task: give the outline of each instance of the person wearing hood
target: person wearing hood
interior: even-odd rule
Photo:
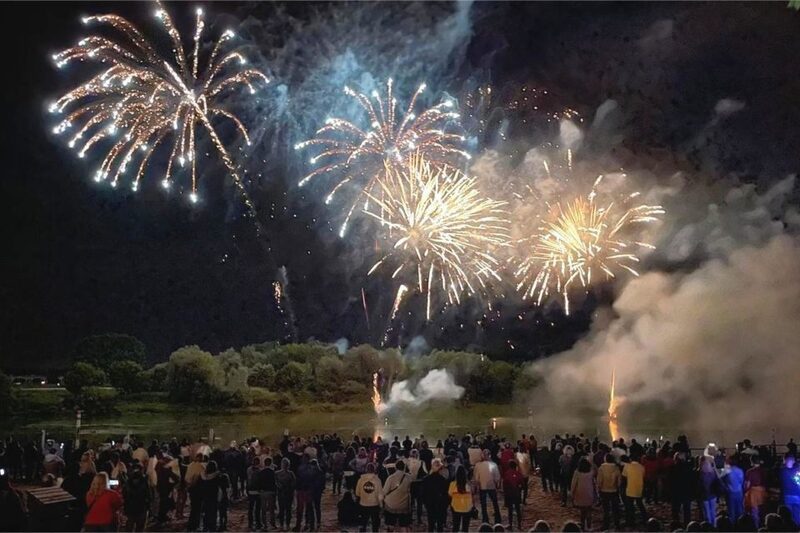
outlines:
[[[281,468],[275,473],[275,477],[278,505],[278,519],[281,529],[285,530],[289,528],[291,520],[292,508],[296,483],[296,477],[290,468],[291,464],[288,458],[283,458],[281,462]]]
[[[380,524],[380,507],[383,500],[383,488],[380,479],[375,472],[377,471],[374,463],[367,463],[365,472],[359,479],[357,484],[355,493],[359,502],[361,518],[361,524],[360,531],[365,532],[367,525],[371,520],[372,532],[378,532]]]
[[[558,462],[559,474],[559,482],[561,493],[561,505],[566,506],[572,479],[574,472],[572,468],[575,451],[571,445],[564,446]]]
[[[445,526],[447,510],[450,503],[449,486],[450,484],[441,472],[443,468],[442,462],[438,459],[434,459],[431,463],[431,468],[430,473],[422,480],[422,495],[428,515],[428,531],[437,532],[442,532]]]
[[[205,532],[219,531],[218,519],[220,518],[220,508],[226,511],[227,505],[227,491],[229,487],[229,481],[227,477],[221,474],[215,461],[209,461],[199,483],[199,489],[202,500],[203,524]],[[223,517],[223,527],[227,517]]]
[[[123,508],[126,518],[125,531],[132,532],[143,532],[146,525],[150,500],[150,489],[146,478],[143,473],[141,464],[135,461],[131,467],[129,476],[123,488],[123,497],[124,503]]]

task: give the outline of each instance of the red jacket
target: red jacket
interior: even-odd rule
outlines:
[[[90,526],[105,526],[110,525],[116,522],[116,515],[123,504],[122,496],[115,490],[107,489],[95,498],[92,493],[88,493],[86,497],[86,501],[88,508],[84,524]]]

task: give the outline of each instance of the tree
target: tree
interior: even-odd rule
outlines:
[[[113,362],[126,360],[133,361],[141,365],[146,365],[146,347],[142,342],[130,335],[113,333],[95,335],[83,338],[78,342],[73,351],[73,360],[87,363],[104,370],[108,370]]]
[[[275,385],[276,389],[281,391],[298,392],[305,389],[310,375],[310,371],[308,366],[292,360],[277,372],[275,380]]]
[[[6,416],[12,412],[13,408],[12,384],[11,379],[6,376],[7,375],[0,370],[0,415]]]
[[[118,390],[127,393],[136,393],[146,391],[147,385],[144,381],[144,376],[142,367],[137,362],[127,360],[117,361],[111,364],[108,371],[108,375],[111,385]]]
[[[167,390],[166,383],[167,383],[168,367],[168,363],[159,363],[141,373],[141,382],[144,390],[155,392],[163,392]]]
[[[272,390],[275,383],[276,373],[275,368],[270,364],[259,363],[254,366],[250,372],[248,379],[248,385],[255,387],[259,387]]]
[[[64,377],[65,388],[73,394],[78,395],[86,387],[107,385],[108,379],[106,373],[102,370],[90,364],[83,362],[76,362]]]
[[[504,361],[494,361],[489,368],[488,374],[486,377],[489,387],[489,398],[503,402],[510,402],[515,379],[518,369],[513,365]]]
[[[223,375],[222,389],[230,393],[238,393],[244,395],[247,391],[248,383],[249,369],[243,364],[241,356],[234,349],[228,349],[216,358]]]
[[[224,376],[216,359],[209,353],[202,350],[197,345],[180,348],[171,354],[167,367],[167,374],[166,385],[170,400],[177,402],[203,404],[209,404],[220,400],[221,394],[221,385],[224,381]]]

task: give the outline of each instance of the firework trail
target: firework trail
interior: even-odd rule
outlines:
[[[398,289],[390,315],[381,345],[382,347],[385,346],[388,341],[389,335],[392,329],[393,324],[404,297],[408,291],[408,287],[402,283]]]
[[[368,276],[385,264],[392,264],[395,268],[391,277],[414,276],[419,292],[426,295],[426,319],[430,321],[434,291],[439,291],[450,304],[460,303],[463,294],[471,295],[486,290],[490,279],[501,280],[498,271],[499,261],[494,254],[495,250],[508,244],[508,230],[502,203],[483,197],[476,186],[476,179],[464,176],[461,172],[446,166],[433,166],[420,153],[409,156],[407,166],[401,169],[386,167],[386,176],[377,183],[378,192],[370,195],[374,205],[365,210],[366,214],[376,219],[384,231],[383,241],[389,251],[369,269]]]
[[[367,328],[368,332],[371,329],[368,308],[367,304],[365,291],[363,287],[361,289],[362,308],[363,307]]]
[[[232,159],[212,123],[212,119],[221,118],[232,122],[246,143],[250,142],[244,123],[233,113],[223,108],[220,102],[222,96],[245,85],[253,95],[257,84],[270,82],[265,75],[256,69],[244,67],[248,63],[240,51],[222,52],[227,43],[236,38],[233,31],[227,29],[215,43],[209,56],[203,61],[200,57],[201,40],[205,26],[202,9],[197,8],[192,50],[186,52],[182,39],[171,18],[160,2],[156,2],[155,16],[162,24],[171,41],[172,56],[158,54],[155,46],[128,20],[113,14],[84,17],[82,23],[105,25],[116,31],[116,39],[97,34],[82,39],[77,45],[54,55],[53,60],[60,69],[72,62],[98,62],[103,69],[49,105],[50,112],[66,116],[52,131],[60,135],[72,130],[68,143],[82,159],[94,146],[107,147],[104,158],[94,176],[97,182],[109,180],[115,188],[130,165],[135,167],[130,187],[136,191],[154,155],[163,147],[163,152],[169,154],[161,184],[167,190],[176,178],[175,166],[188,167],[191,184],[189,198],[194,203],[198,201],[196,136],[201,128],[207,133],[241,194],[251,215],[255,215],[255,208]]]
[[[524,298],[535,298],[538,306],[551,295],[559,295],[563,300],[566,314],[570,314],[570,293],[575,285],[586,289],[599,277],[609,281],[624,271],[638,277],[636,266],[640,260],[637,254],[638,248],[654,248],[652,244],[630,239],[627,235],[636,234],[635,226],[656,221],[666,212],[660,205],[632,204],[640,193],[631,194],[618,203],[613,201],[601,204],[598,199],[597,187],[602,179],[600,175],[589,194],[548,206],[549,212],[532,236],[519,240],[523,250],[522,257],[513,259],[516,263],[515,276],[518,280],[517,289],[521,291]]]
[[[286,308],[289,320],[289,326],[291,333],[293,342],[298,342],[298,329],[295,315],[289,290],[288,270],[286,266],[281,266],[278,270],[279,281],[276,282],[277,286],[282,286],[283,288],[282,295],[283,299],[286,303]]]
[[[319,150],[310,160],[311,165],[321,161],[321,165],[299,181],[298,186],[302,187],[315,177],[329,174],[336,175],[338,180],[325,198],[325,203],[330,204],[341,189],[351,187],[357,190],[355,197],[347,211],[339,233],[343,237],[356,207],[364,199],[366,204],[378,181],[385,173],[402,168],[410,154],[419,153],[431,162],[454,164],[470,159],[470,154],[458,147],[465,139],[462,135],[445,131],[448,122],[457,121],[461,115],[453,110],[454,102],[448,99],[424,111],[418,115],[414,112],[419,96],[427,89],[424,83],[418,87],[405,111],[399,111],[393,91],[393,82],[390,78],[387,83],[385,97],[373,90],[371,98],[348,87],[344,89],[345,93],[355,99],[367,114],[370,124],[368,130],[361,129],[353,122],[339,118],[328,118],[323,127],[317,130],[314,138],[294,145],[297,150],[313,147]]]

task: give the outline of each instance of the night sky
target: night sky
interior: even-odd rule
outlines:
[[[160,35],[146,4],[19,4],[4,5],[3,174],[0,184],[2,247],[0,297],[0,352],[4,369],[32,369],[63,361],[79,337],[102,332],[130,333],[146,343],[152,361],[165,360],[173,349],[192,343],[213,352],[269,340],[291,340],[291,330],[273,302],[272,286],[277,266],[287,266],[299,340],[378,342],[381,326],[365,327],[359,289],[365,286],[372,308],[386,310],[395,294],[385,279],[364,280],[364,268],[350,259],[362,253],[360,243],[338,240],[330,228],[338,222],[314,189],[299,191],[294,185],[303,172],[282,131],[265,133],[262,144],[242,163],[252,178],[251,191],[268,234],[272,254],[268,258],[215,156],[205,159],[203,202],[195,208],[176,195],[161,195],[154,175],[138,194],[98,186],[90,178],[98,152],[80,161],[50,134],[53,123],[45,104],[82,79],[54,67],[49,55],[74,43],[84,33],[79,16],[113,11],[128,16],[153,36]],[[678,167],[713,177],[735,173],[740,179],[764,186],[800,169],[800,13],[780,3],[541,4],[475,3],[469,13],[471,24],[463,55],[442,73],[432,75],[432,90],[459,96],[470,83],[490,83],[499,90],[524,83],[548,88],[557,107],[569,106],[590,119],[599,105],[613,97],[625,111],[625,151],[636,154],[654,154]],[[513,359],[537,357],[566,349],[588,328],[595,307],[613,301],[613,288],[601,287],[569,318],[556,309],[537,310],[513,300],[502,302],[500,319],[476,329],[474,318],[482,312],[477,302],[449,310],[426,329],[411,317],[398,339],[404,344],[420,333],[432,347],[481,349],[494,356]],[[280,17],[307,24],[332,12],[367,9],[362,4],[260,5],[221,3],[204,5],[211,15],[241,21],[270,20],[278,35],[246,31],[266,65],[288,60],[272,49],[286,46],[303,24],[282,24]],[[442,4],[383,6],[397,17],[416,18],[422,27],[454,14],[453,5]],[[723,129],[700,135],[719,99],[740,99],[747,104]],[[533,147],[544,133],[512,119],[510,140],[502,148]],[[167,5],[184,35],[190,33],[192,4]],[[474,152],[497,145],[492,135],[482,135]],[[292,136],[314,131],[297,132],[314,117],[294,118]],[[297,72],[285,80],[290,95],[298,83]],[[360,40],[349,52],[359,58]],[[269,101],[273,88],[267,88],[261,97]],[[280,67],[269,73],[280,82]]]

